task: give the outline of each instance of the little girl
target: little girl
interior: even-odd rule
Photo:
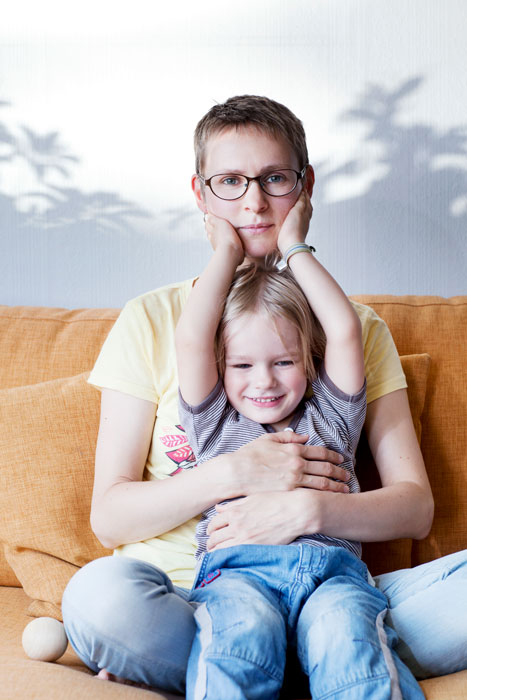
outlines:
[[[180,418],[199,463],[236,449],[260,435],[287,429],[308,436],[308,443],[327,447],[343,455],[341,480],[332,481],[334,491],[358,492],[353,460],[366,411],[366,390],[360,321],[346,295],[304,242],[311,213],[310,199],[304,191],[283,223],[277,243],[286,268],[255,263],[241,268],[244,250],[232,225],[209,215],[207,230],[215,254],[195,285],[178,324],[176,339],[180,392]],[[369,698],[377,687],[380,697],[423,698],[417,683],[392,649],[397,637],[391,629],[382,625],[387,606],[386,597],[370,585],[358,542],[310,532],[291,542],[288,522],[278,536],[279,545],[242,545],[225,548],[224,541],[207,553],[207,527],[216,507],[205,511],[197,529],[198,573],[189,599],[197,604],[195,615],[197,629],[187,670],[187,698],[276,698],[282,685],[287,645],[295,646],[302,666],[310,681],[313,698],[321,697],[341,683],[354,698]],[[313,475],[298,483],[286,483],[286,489],[314,486]],[[350,682],[351,668],[356,681]]]

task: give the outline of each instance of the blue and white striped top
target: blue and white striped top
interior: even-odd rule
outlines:
[[[355,455],[366,412],[366,381],[358,394],[348,395],[337,388],[322,367],[318,376],[312,384],[313,396],[302,403],[294,415],[289,428],[300,434],[309,434],[307,444],[324,446],[343,455],[345,459],[340,466],[351,474],[348,483],[351,493],[357,493],[360,489],[355,473]],[[187,434],[191,446],[199,464],[220,455],[234,451],[267,432],[274,432],[272,427],[254,422],[236,411],[229,403],[221,379],[210,394],[199,406],[189,406],[179,394],[179,411],[181,423]],[[298,537],[294,542],[303,542],[321,546],[337,546],[347,549],[360,558],[361,554],[361,543],[354,541],[344,540],[315,533]],[[207,526],[216,511],[213,505],[203,513],[196,530],[197,547],[196,559],[206,552]]]

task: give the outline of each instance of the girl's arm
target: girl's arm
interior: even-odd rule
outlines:
[[[327,341],[324,360],[326,372],[339,389],[349,394],[355,394],[362,388],[364,381],[364,363],[361,322],[346,295],[331,275],[311,253],[302,252],[290,256],[288,264],[293,274],[325,332]],[[312,209],[308,193],[304,189],[297,202],[286,218],[279,235],[278,245],[283,256],[293,244],[304,242]]]
[[[175,337],[179,380],[182,395],[186,402],[192,405],[199,405],[209,394],[217,382],[218,374],[214,349],[214,339],[230,284],[237,267],[242,261],[244,255],[242,245],[234,229],[227,221],[208,215],[206,217],[207,232],[214,251],[210,262],[194,285],[177,325]]]

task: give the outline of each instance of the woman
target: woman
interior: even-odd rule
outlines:
[[[292,433],[273,433],[191,470],[195,460],[177,416],[177,382],[174,352],[174,328],[193,283],[189,281],[150,292],[127,304],[109,335],[88,381],[103,389],[91,518],[92,528],[101,542],[121,555],[93,561],[74,576],[63,596],[63,615],[69,639],[81,659],[103,677],[116,677],[182,692],[185,686],[185,672],[195,627],[188,593],[194,579],[195,527],[200,513],[215,502],[237,499],[221,507],[209,526],[208,549],[244,544],[284,544],[311,532],[360,541],[426,537],[432,523],[433,499],[409,410],[404,376],[388,328],[370,308],[356,304],[363,328],[368,398],[365,430],[383,488],[350,496],[335,479],[339,456],[326,448],[304,445],[304,439]],[[191,181],[197,204],[207,218],[206,225],[220,217],[231,224],[241,240],[247,261],[262,258],[276,249],[279,229],[304,187],[310,197],[314,183],[301,122],[283,105],[262,97],[242,96],[213,107],[199,123],[195,131],[196,172]],[[401,639],[397,651],[416,676],[438,675],[465,668],[465,555],[461,553],[414,569],[376,577],[376,584],[391,602],[389,620]],[[267,191],[279,171],[291,171],[293,189],[279,196]],[[230,184],[235,192],[229,197],[219,187]]]

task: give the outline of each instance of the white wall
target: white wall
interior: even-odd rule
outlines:
[[[192,133],[197,120],[215,103],[237,93],[265,94],[286,104],[303,120],[317,177],[311,238],[320,256],[349,293],[436,294],[447,296],[466,293],[466,0],[264,0],[259,3],[214,2],[174,3],[166,1],[73,3],[53,0],[43,3],[20,1],[3,10],[0,25],[0,196],[0,303],[66,306],[121,306],[127,299],[154,287],[198,273],[209,256],[201,219],[189,189],[193,168]]]

